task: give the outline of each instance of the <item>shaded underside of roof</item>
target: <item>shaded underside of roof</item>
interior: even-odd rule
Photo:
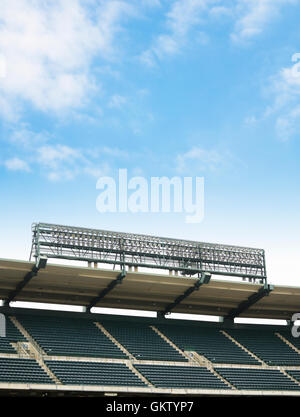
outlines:
[[[17,295],[13,301],[19,301],[64,304],[86,306],[114,280],[118,277],[120,271],[96,268],[47,264],[46,269],[41,269]],[[94,307],[131,309],[154,311],[162,311],[178,297],[195,284],[197,278],[139,272],[127,272],[125,279],[97,303]],[[201,286],[199,290],[194,292],[174,308],[171,312],[222,316],[226,316],[252,295],[259,291],[262,285],[246,282],[240,282],[211,279],[209,283]],[[276,319],[291,319],[292,314],[299,311],[300,305],[300,287],[275,286],[272,292],[241,313],[240,317]],[[9,260],[0,260],[0,299],[7,299],[9,295],[32,269],[36,265],[32,262]]]

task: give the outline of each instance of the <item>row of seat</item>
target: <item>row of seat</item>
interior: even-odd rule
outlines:
[[[275,334],[274,330],[262,329],[264,330],[252,329],[232,329],[227,332],[244,346],[267,364],[271,366],[282,365],[300,365],[300,355],[289,346],[276,335]]]
[[[64,384],[79,385],[77,384],[92,385],[105,385],[109,386],[113,385],[120,386],[146,386],[143,381],[124,364],[114,363],[100,363],[69,361],[51,361],[47,360],[46,363],[49,368],[60,380]]]
[[[34,359],[8,358],[0,358],[0,382],[4,382],[11,383],[9,382],[22,383],[51,384],[55,383],[48,375],[39,365]]]
[[[78,361],[46,360],[46,365],[61,382],[66,385],[88,385],[146,387],[147,385],[123,363],[109,363]],[[135,368],[156,388],[183,388],[225,390],[232,389],[220,378],[206,367],[165,365],[154,365],[134,364]],[[278,370],[250,368],[223,368],[215,367],[216,372],[236,388],[240,390],[264,390],[289,391],[300,390],[300,386]],[[7,358],[0,358],[0,383],[6,382],[42,384],[53,384],[54,382],[37,362],[33,359]],[[288,373],[300,383],[300,370],[289,370]]]
[[[124,323],[121,327],[118,322],[106,320],[101,322],[106,329],[137,359],[142,360],[152,360],[175,361],[187,361],[187,358],[181,354],[175,349],[167,343],[148,325],[133,323]]]
[[[81,356],[112,358],[118,358],[123,359],[127,357],[111,340],[100,331],[91,320],[48,317],[46,316],[38,317],[34,315],[18,315],[17,318],[24,327],[34,339],[48,355]]]
[[[10,319],[11,318],[7,317],[6,324],[6,337],[0,337],[0,353],[4,353],[15,354],[16,352],[11,343],[16,342],[25,341],[26,339],[13,323]]]
[[[93,320],[87,319],[37,315],[18,314],[17,319],[48,356],[72,356],[129,359],[127,355],[103,333],[99,330]],[[222,333],[221,329],[216,327],[186,326],[166,320],[164,324],[153,321],[154,325],[176,345],[183,351],[195,351],[214,363],[256,365],[261,365],[254,357],[238,346]],[[185,362],[187,358],[175,349],[156,333],[151,327],[151,322],[120,321],[109,319],[105,319],[100,322],[113,336],[120,343],[137,359],[142,360]],[[300,365],[300,355],[276,335],[274,330],[265,328],[262,330],[250,328],[226,330],[232,337],[263,361],[269,365]],[[0,337],[0,353],[16,353],[11,342],[25,341],[24,337],[8,317],[7,324],[7,338]],[[283,329],[281,332],[287,340],[300,348],[300,340],[293,337],[287,330]]]
[[[288,391],[300,390],[300,385],[298,385],[281,372],[278,370],[252,369],[238,368],[240,369],[232,368],[216,368],[216,371],[224,378],[232,384],[239,390],[262,390],[283,391],[290,390]]]
[[[205,356],[210,361],[214,363],[218,363],[259,365],[259,362],[245,351],[239,347],[217,329],[206,328],[194,329],[185,326],[183,325],[164,324],[156,326],[163,333],[175,344],[181,349],[185,351],[195,351],[199,354]]]
[[[186,388],[209,389],[229,389],[231,388],[219,378],[206,368],[186,366],[176,366],[152,365],[134,364],[135,368],[149,380],[155,387],[162,388]]]

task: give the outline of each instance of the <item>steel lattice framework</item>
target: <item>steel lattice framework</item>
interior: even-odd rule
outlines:
[[[191,241],[136,234],[116,232],[43,223],[35,223],[32,227],[33,236],[31,253],[36,259],[42,256],[50,258],[57,258],[120,265],[124,271],[126,266],[137,266],[173,270],[178,271],[184,275],[192,275],[207,272],[213,274],[247,278],[259,279],[266,282],[265,254],[263,249]]]

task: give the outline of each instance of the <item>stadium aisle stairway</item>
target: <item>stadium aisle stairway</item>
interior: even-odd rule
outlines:
[[[240,348],[223,334],[217,328],[189,327],[179,325],[167,324],[155,325],[164,334],[175,344],[182,350],[191,351],[195,351],[199,354],[205,356],[210,361],[214,363],[242,364],[255,365],[260,365],[260,363],[246,352]]]
[[[114,321],[105,320],[101,320],[101,324],[114,336],[136,359],[141,360],[179,361],[180,362],[189,360],[164,340],[151,328],[149,324],[144,324],[128,322],[122,322],[122,326]]]
[[[300,383],[300,370],[287,370],[286,372],[296,380]]]
[[[234,329],[226,330],[231,336],[262,360],[269,366],[282,365],[300,366],[300,355],[278,337],[273,330],[263,329],[261,330],[255,329]]]

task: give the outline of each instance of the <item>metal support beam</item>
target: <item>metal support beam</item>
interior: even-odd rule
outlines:
[[[106,288],[99,293],[95,298],[93,298],[89,305],[86,308],[86,312],[89,313],[90,313],[91,308],[92,308],[103,298],[111,291],[112,291],[115,286],[122,283],[122,282],[126,275],[126,271],[124,270],[122,270],[115,280],[111,281]]]
[[[274,288],[273,284],[269,284],[265,283],[265,285],[259,289],[257,293],[255,293],[248,297],[248,299],[240,303],[237,308],[232,309],[229,313],[225,318],[225,320],[232,320],[236,317],[237,317],[244,312],[250,307],[256,303],[264,297],[269,295],[270,293]]]
[[[44,269],[46,267],[47,261],[47,257],[41,257],[38,257],[36,263],[33,267],[31,271],[27,273],[21,282],[16,286],[15,290],[11,291],[11,292],[6,300],[4,300],[4,306],[9,306],[10,302],[14,300],[15,298],[21,291],[29,282],[31,279],[37,275],[40,269]]]
[[[167,314],[178,305],[186,298],[190,295],[195,291],[199,290],[200,286],[204,284],[208,284],[209,283],[211,278],[211,274],[203,272],[197,281],[193,286],[189,288],[181,295],[176,298],[175,301],[167,306],[164,311],[160,312],[158,312],[158,317],[163,317]]]

